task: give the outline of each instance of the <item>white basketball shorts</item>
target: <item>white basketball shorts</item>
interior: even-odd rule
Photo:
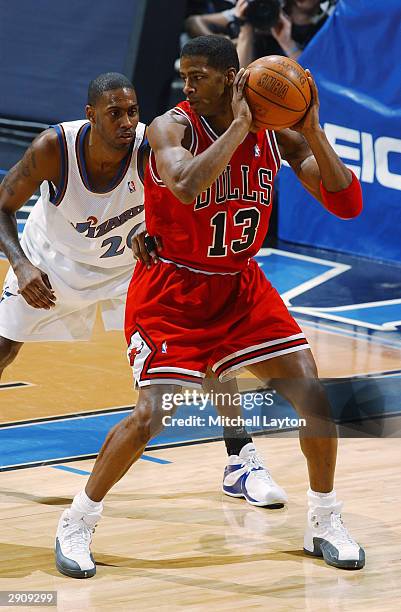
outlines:
[[[55,306],[49,310],[32,308],[18,292],[18,281],[12,269],[8,270],[0,300],[0,336],[19,342],[46,341],[81,341],[90,339],[95,321],[98,305],[106,331],[124,329],[125,298],[134,268],[134,259],[132,265],[111,269],[103,269],[68,260],[64,255],[57,253],[51,269],[41,269],[48,274],[50,282],[57,298]]]

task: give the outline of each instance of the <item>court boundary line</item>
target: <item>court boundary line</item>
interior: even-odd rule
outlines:
[[[370,343],[393,348],[397,350],[401,350],[401,339],[397,342],[396,340],[392,340],[387,337],[368,335],[349,328],[356,326],[338,327],[326,323],[325,320],[317,321],[316,316],[312,319],[301,318],[295,313],[296,320],[303,326],[334,335],[350,338],[363,341]],[[388,330],[378,330],[384,332]]]
[[[75,412],[62,415],[57,415],[45,417],[39,417],[27,420],[7,422],[0,424],[0,429],[10,427],[8,428],[46,422],[62,420],[71,420],[79,418],[87,418],[87,417],[105,414],[133,410],[136,405],[130,405],[128,406],[122,406],[107,408],[102,408],[98,410],[93,410],[86,412]]]
[[[33,383],[31,383],[23,381],[15,381],[11,382],[5,383],[0,383],[0,391],[4,390],[13,389],[17,389],[30,387],[37,386]]]
[[[0,467],[0,472],[12,471],[37,467],[41,467],[56,466],[65,463],[71,463],[85,460],[96,459],[99,453],[94,454],[77,455],[61,458],[53,459],[42,461],[27,462],[19,464],[15,464],[3,467]],[[155,450],[162,450],[163,448],[167,448],[170,446],[159,445],[145,448],[144,453],[147,454]],[[180,443],[172,443],[172,446],[190,445],[192,441],[184,442]],[[157,458],[144,457],[144,459],[153,462],[160,462]],[[203,443],[209,441],[208,438],[202,440],[196,441],[193,443]],[[168,463],[174,463],[171,461],[165,461]],[[218,441],[213,439],[211,441]],[[139,458],[142,459],[143,455]],[[221,441],[224,438],[220,438]]]
[[[289,310],[296,315],[297,313],[304,314],[315,317],[315,319],[324,319],[339,322],[351,326],[355,326],[378,331],[387,332],[397,332],[397,325],[401,324],[401,321],[392,321],[385,323],[379,325],[379,324],[370,323],[362,320],[344,317],[328,312],[322,311],[317,308],[307,307],[298,307],[288,306]]]
[[[272,254],[276,254],[280,256],[325,266],[331,268],[323,272],[287,291],[280,294],[282,299],[289,308],[291,304],[291,299],[299,296],[306,292],[351,269],[351,265],[338,262],[328,259],[327,260],[309,255],[305,255],[298,253],[275,248],[263,248],[257,253],[255,257],[268,257]]]

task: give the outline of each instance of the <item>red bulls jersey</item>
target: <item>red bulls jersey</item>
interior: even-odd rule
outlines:
[[[145,207],[146,223],[149,234],[161,236],[163,248],[160,254],[162,258],[192,268],[209,272],[232,273],[240,271],[248,264],[249,258],[255,255],[261,247],[267,231],[272,205],[274,177],[279,169],[281,160],[274,132],[261,131],[256,134],[249,133],[236,150],[225,170],[209,188],[198,196],[192,204],[183,204],[163,183],[158,174],[155,156],[151,153],[148,167],[145,177]],[[189,102],[182,102],[172,111],[187,118],[192,130],[191,152],[194,156],[202,153],[218,138],[204,117],[198,116],[190,107]]]

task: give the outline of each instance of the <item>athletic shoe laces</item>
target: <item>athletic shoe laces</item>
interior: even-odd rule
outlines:
[[[88,553],[89,546],[91,542],[92,535],[96,529],[89,527],[82,519],[78,522],[71,522],[63,529],[64,535],[64,540],[70,548],[70,549],[76,553]]]
[[[245,458],[242,465],[247,468],[247,472],[253,472],[253,475],[257,478],[272,483],[272,478],[269,472],[264,465],[262,458],[258,456],[256,452],[252,452]]]
[[[348,532],[343,522],[341,514],[333,512],[330,515],[330,523],[333,530],[335,530],[336,538],[337,541],[343,543],[349,543],[355,546],[356,542],[352,538]]]
[[[341,514],[337,512],[330,512],[332,513],[323,516],[319,515],[315,515],[313,518],[315,521],[316,526],[321,526],[332,532],[335,537],[336,542],[340,543],[356,545],[355,539],[353,540],[345,526],[343,522]]]

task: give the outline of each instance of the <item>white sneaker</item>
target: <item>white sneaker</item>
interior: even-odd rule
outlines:
[[[360,569],[364,567],[365,563],[365,555],[364,551],[355,540],[352,539],[343,523],[340,512],[343,503],[339,502],[329,507],[316,507],[308,511],[308,522],[304,540],[304,551],[314,556],[323,557],[326,563],[338,568],[349,569]]]
[[[263,463],[263,460],[257,454],[254,443],[248,443],[241,450],[239,456],[235,455],[230,456],[224,472],[222,492],[233,497],[244,497],[249,504],[256,506],[266,506],[272,508],[282,508],[288,501],[285,491],[280,487],[276,483]]]
[[[70,514],[70,510],[66,509],[63,513],[59,521],[55,543],[55,548],[56,568],[63,574],[75,578],[88,578],[94,576],[96,572],[96,567],[95,562],[90,550],[90,546],[95,528],[87,524],[82,517],[79,521],[72,521]]]

